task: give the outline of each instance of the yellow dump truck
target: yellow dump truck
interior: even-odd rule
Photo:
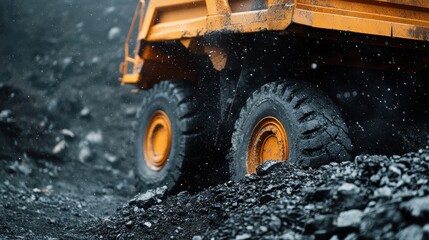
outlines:
[[[250,173],[255,173],[258,166],[269,160],[286,160],[309,167],[315,167],[331,162],[350,160],[352,148],[348,127],[343,119],[344,114],[365,116],[366,111],[371,111],[365,103],[359,102],[344,112],[337,107],[339,99],[360,96],[363,92],[351,91],[334,95],[328,86],[348,88],[359,84],[370,85],[376,81],[390,81],[404,75],[426,77],[429,61],[429,1],[423,0],[175,0],[141,0],[138,4],[125,46],[125,59],[120,68],[122,84],[134,84],[143,97],[135,132],[136,174],[140,180],[140,186],[145,189],[165,185],[171,190],[198,185],[224,173],[229,179],[239,179]],[[129,46],[134,31],[138,33],[134,53],[130,57]]]

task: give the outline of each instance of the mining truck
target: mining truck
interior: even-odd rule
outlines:
[[[403,91],[403,84],[415,85],[417,78],[423,79],[428,75],[429,1],[423,0],[188,0],[141,0],[138,4],[125,45],[125,58],[120,67],[120,84],[132,84],[143,99],[137,118],[134,141],[136,165],[135,173],[139,180],[139,189],[146,189],[165,186],[171,191],[198,186],[217,178],[238,180],[257,172],[259,166],[271,164],[275,161],[285,161],[312,168],[331,163],[351,160],[354,146],[349,136],[349,128],[354,122],[344,120],[344,116],[366,119],[374,106],[358,98],[373,96],[378,100],[377,92],[363,91],[370,85]],[[361,139],[364,144],[372,131],[367,131]],[[419,85],[411,88],[414,92],[424,87]]]

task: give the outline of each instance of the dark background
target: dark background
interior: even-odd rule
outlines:
[[[63,227],[60,223],[64,217],[70,225],[77,224],[83,221],[81,216],[103,216],[110,213],[134,192],[134,182],[132,161],[128,156],[132,126],[140,97],[130,93],[131,88],[120,87],[118,68],[123,56],[123,46],[137,1],[108,0],[104,1],[66,0],[62,1],[10,1],[0,1],[0,185],[3,193],[0,202],[0,232],[26,236],[31,233],[44,237],[48,233],[61,234]],[[42,195],[35,189],[47,192]],[[70,137],[70,130],[75,137]]]

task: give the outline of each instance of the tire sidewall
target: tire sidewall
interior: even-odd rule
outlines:
[[[166,95],[161,92],[156,94],[146,103],[141,111],[135,138],[135,148],[137,173],[143,184],[150,188],[156,186],[162,186],[166,185],[169,189],[175,184],[175,178],[174,174],[181,171],[180,170],[183,160],[178,151],[181,140],[181,132],[179,126],[179,119],[176,105],[174,103],[172,97]],[[164,111],[170,120],[172,133],[171,138],[171,146],[169,155],[164,166],[159,171],[150,169],[146,163],[144,153],[145,137],[148,125],[154,113],[159,110]]]
[[[240,129],[239,134],[235,136],[235,140],[241,140],[241,143],[236,143],[237,147],[233,154],[233,160],[230,166],[230,176],[235,180],[242,179],[247,173],[247,165],[248,149],[252,135],[253,130],[257,123],[262,119],[269,116],[277,118],[282,124],[286,132],[288,140],[288,161],[294,161],[297,157],[298,152],[297,149],[297,144],[299,140],[296,129],[291,126],[297,126],[297,122],[292,115],[293,109],[289,109],[289,107],[284,100],[280,99],[276,96],[272,95],[273,96],[265,96],[256,103],[250,106],[244,119],[239,126],[236,126],[236,129]]]

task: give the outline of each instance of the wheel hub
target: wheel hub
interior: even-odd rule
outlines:
[[[171,124],[169,119],[167,115],[164,111],[159,110],[154,113],[148,124],[147,130],[145,136],[143,149],[146,163],[149,168],[157,171],[161,170],[166,163],[170,152],[172,137],[171,128]]]
[[[247,173],[256,173],[256,168],[261,164],[269,160],[282,160],[284,161],[288,159],[288,141],[286,131],[280,121],[277,118],[269,116],[264,118],[257,123],[252,132],[251,138],[248,151],[247,164]]]

